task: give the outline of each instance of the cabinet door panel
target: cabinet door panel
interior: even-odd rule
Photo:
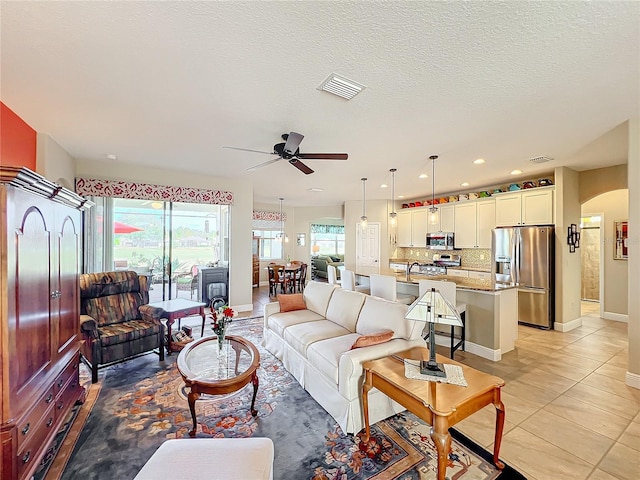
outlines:
[[[484,202],[477,202],[477,233],[476,244],[478,248],[491,249],[492,231],[496,226],[496,210],[495,201],[490,201]]]
[[[496,216],[496,226],[516,226],[521,224],[521,195],[518,193],[511,195],[503,195],[497,196],[495,200]]]
[[[538,191],[532,190],[531,192],[522,192],[522,223],[528,225],[543,225],[553,223],[552,203],[553,193],[551,190]]]
[[[412,246],[417,247],[426,247],[427,219],[427,210],[418,210],[413,212],[412,213]]]
[[[455,213],[454,205],[443,205],[439,207],[440,211],[440,227],[441,231],[446,232],[454,232],[455,228],[455,224],[454,220],[455,218]]]
[[[456,248],[474,248],[476,245],[476,203],[467,203],[463,204],[455,205],[455,235],[454,239]]]
[[[410,211],[402,211],[398,212],[397,221],[397,246],[402,247],[410,247],[412,240],[412,217]]]

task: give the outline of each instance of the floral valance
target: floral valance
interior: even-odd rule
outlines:
[[[75,192],[82,196],[91,196],[134,199],[191,203],[233,205],[233,193],[225,191],[200,189],[187,187],[159,185],[131,182],[94,179],[88,178],[76,178]]]
[[[261,230],[272,229],[280,229],[282,226],[282,222],[286,222],[287,217],[285,212],[283,212],[281,217],[279,212],[265,211],[261,211],[253,210],[253,218],[252,225],[253,229]]]
[[[311,233],[324,234],[345,234],[345,227],[340,225],[333,225],[315,224],[311,224]]]

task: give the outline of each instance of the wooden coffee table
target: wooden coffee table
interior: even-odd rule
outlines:
[[[244,337],[227,335],[225,339],[225,344],[223,348],[223,355],[219,355],[218,341],[216,336],[202,338],[185,346],[181,351],[177,359],[177,367],[186,385],[190,390],[188,398],[193,424],[193,428],[188,434],[195,437],[197,426],[195,408],[195,403],[202,394],[220,395],[237,391],[251,382],[253,386],[253,395],[251,405],[251,414],[256,417],[255,401],[259,384],[257,369],[260,364],[260,356],[256,347]]]
[[[450,427],[490,404],[495,406],[497,415],[496,419],[493,461],[497,468],[502,470],[505,464],[498,459],[504,424],[505,411],[501,398],[501,387],[505,385],[502,379],[479,371],[437,354],[437,362],[457,365],[462,367],[468,387],[406,378],[403,358],[418,360],[429,360],[429,351],[422,347],[415,347],[409,350],[377,360],[364,362],[365,378],[363,389],[363,403],[365,426],[364,442],[369,441],[370,429],[368,411],[368,393],[371,388],[376,388],[406,408],[431,426],[431,437],[436,447],[438,458],[437,480],[445,480],[447,461],[451,444]]]

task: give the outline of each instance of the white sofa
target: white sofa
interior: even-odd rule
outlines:
[[[263,346],[283,362],[285,367],[325,410],[334,417],[345,433],[358,433],[364,426],[362,406],[363,362],[379,358],[417,346],[426,345],[420,334],[425,324],[403,318],[409,306],[352,291],[344,290],[334,285],[310,281],[303,293],[306,309],[284,312],[280,312],[280,304],[276,302],[266,304],[264,312],[264,335]],[[372,425],[405,409],[376,389],[369,391],[369,418]],[[395,333],[389,342],[351,349],[355,340],[362,335],[378,333],[383,330],[391,330]]]

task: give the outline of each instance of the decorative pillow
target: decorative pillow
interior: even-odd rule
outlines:
[[[306,305],[302,293],[296,294],[281,294],[277,296],[277,299],[280,304],[280,312],[285,312],[306,309]]]
[[[332,256],[330,257],[333,262],[340,262],[343,260],[339,257],[334,257]]]
[[[392,339],[394,332],[391,330],[385,330],[380,332],[372,334],[364,335],[358,337],[350,349],[354,349],[387,342]]]

